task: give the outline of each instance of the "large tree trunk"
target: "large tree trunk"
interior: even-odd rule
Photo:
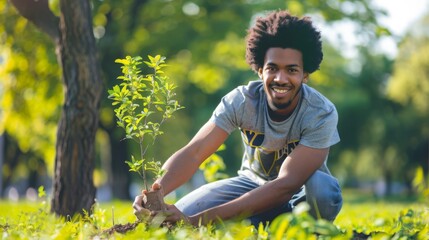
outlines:
[[[96,192],[93,182],[93,174],[95,158],[95,134],[98,127],[98,116],[99,104],[102,91],[102,84],[99,64],[97,60],[95,40],[93,35],[91,11],[88,0],[60,0],[61,15],[59,19],[50,11],[47,0],[9,0],[17,9],[19,13],[51,37],[57,43],[57,55],[63,71],[63,79],[66,92],[64,105],[57,132],[54,184],[52,203],[52,211],[59,215],[70,216],[85,211],[89,212],[94,202]]]
[[[100,98],[102,90],[102,84],[99,67],[96,55],[96,48],[92,28],[92,19],[88,0],[60,0],[61,11],[60,22],[60,35],[58,44],[59,54],[63,71],[63,78],[66,88],[65,102],[58,128],[56,149],[55,172],[54,189],[52,203],[52,211],[63,216],[76,214],[85,210],[89,212],[94,203],[96,190],[93,181],[93,176],[95,153],[95,134],[98,127],[98,114]]]

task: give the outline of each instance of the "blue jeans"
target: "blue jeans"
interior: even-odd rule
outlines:
[[[283,213],[290,212],[299,203],[306,200],[310,206],[310,214],[316,218],[323,218],[330,221],[334,221],[342,206],[342,197],[340,188],[337,180],[329,174],[318,170],[309,178],[305,184],[291,199],[283,205],[258,214],[254,215],[249,218],[252,224],[257,226],[261,223],[271,222],[274,218]],[[182,211],[185,215],[190,216],[210,208],[223,204],[239,197],[245,193],[250,191],[260,186],[245,176],[238,176],[227,179],[221,180],[204,185],[188,194],[178,201],[175,205],[178,209]]]

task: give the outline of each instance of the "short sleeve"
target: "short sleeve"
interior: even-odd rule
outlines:
[[[237,88],[232,91],[224,96],[214,111],[210,119],[210,121],[214,122],[216,125],[224,130],[229,134],[239,127],[241,123],[241,117],[243,114],[244,99],[243,95]]]
[[[337,128],[338,118],[338,114],[334,106],[331,105],[330,111],[320,112],[317,114],[311,115],[309,119],[304,119],[304,126],[307,126],[303,129],[300,144],[310,147],[315,148],[326,148],[338,143],[340,139]]]

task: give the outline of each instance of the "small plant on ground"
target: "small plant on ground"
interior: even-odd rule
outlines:
[[[419,198],[422,202],[429,202],[429,176],[425,177],[423,167],[419,166],[416,171],[415,177],[414,178],[412,182],[413,187]]]
[[[429,210],[426,204],[410,200],[406,202],[374,201],[369,198],[359,202],[345,197],[345,205],[334,223],[312,218],[308,215],[306,205],[298,205],[292,213],[287,213],[279,216],[269,225],[253,227],[248,220],[241,221],[229,220],[216,225],[201,226],[197,228],[187,225],[178,225],[170,229],[166,228],[150,227],[146,224],[132,223],[122,225],[118,224],[113,228],[109,228],[112,222],[132,221],[135,217],[131,212],[128,201],[121,202],[97,203],[89,215],[61,218],[50,212],[49,202],[42,188],[39,188],[39,201],[34,202],[28,201],[11,202],[4,199],[0,201],[0,232],[2,239],[214,239],[269,239],[360,239],[429,239]],[[112,205],[116,211],[113,217]]]
[[[226,148],[224,144],[222,144],[215,153],[214,153],[209,157],[200,165],[199,169],[203,172],[205,180],[208,182],[212,182],[223,179],[228,178],[228,174],[222,172],[226,167],[222,157],[218,154],[216,153],[225,150]]]
[[[175,98],[175,93],[176,85],[169,81],[169,77],[162,71],[165,66],[165,57],[158,55],[156,57],[148,56],[148,61],[142,61],[142,57],[132,57],[128,56],[124,59],[118,59],[114,62],[121,64],[122,74],[118,78],[121,82],[108,91],[109,95],[108,98],[113,100],[114,111],[117,118],[117,125],[125,130],[125,139],[131,139],[138,143],[140,148],[140,153],[138,157],[132,155],[131,160],[127,161],[130,171],[138,173],[143,178],[145,190],[149,191],[148,184],[148,172],[152,172],[156,178],[164,174],[159,161],[145,159],[145,155],[147,151],[154,143],[158,136],[163,134],[161,127],[166,120],[172,117],[176,111],[183,108]],[[143,74],[140,64],[145,63],[152,72],[148,74]]]

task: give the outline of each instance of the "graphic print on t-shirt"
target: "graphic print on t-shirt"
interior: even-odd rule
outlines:
[[[242,135],[245,145],[245,152],[244,159],[247,163],[247,167],[253,172],[263,178],[268,179],[272,179],[277,177],[281,165],[285,159],[299,143],[299,140],[293,140],[286,143],[286,140],[283,148],[276,150],[268,150],[264,148],[263,144],[265,136],[263,133],[259,133],[251,130],[241,129]]]

